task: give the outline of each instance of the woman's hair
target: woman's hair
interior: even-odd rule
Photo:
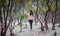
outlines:
[[[30,16],[34,14],[33,13],[31,9],[30,12]]]

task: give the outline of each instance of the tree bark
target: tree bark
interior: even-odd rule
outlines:
[[[22,20],[20,18],[20,32],[22,32]]]
[[[47,31],[48,29],[47,21],[46,16],[47,16],[46,14],[44,19],[45,23],[45,27]]]
[[[39,18],[37,18],[41,24],[41,31],[44,31],[43,23],[41,22]]]
[[[7,16],[5,15],[6,11],[5,13],[6,9],[5,11],[6,7],[6,5],[5,5],[3,0],[2,2],[3,9],[4,17],[4,25],[5,23],[4,28],[0,29],[3,30],[1,32],[1,36],[6,36],[6,32],[8,29],[8,27],[9,27],[12,20],[9,20],[9,22],[7,26],[7,22],[8,12],[9,11],[10,13],[11,15],[11,11],[13,6],[14,5],[10,3],[11,2],[12,1],[9,0],[9,2],[8,6],[10,9],[10,12],[9,9],[8,7],[8,9],[7,12]],[[10,4],[11,4],[11,7],[10,6]],[[2,26],[3,26],[3,25],[2,24]]]
[[[52,30],[55,30],[56,18],[56,14],[58,7],[57,0],[55,1],[56,5],[55,8],[56,6],[54,14],[51,16],[55,16],[53,18],[53,23]]]

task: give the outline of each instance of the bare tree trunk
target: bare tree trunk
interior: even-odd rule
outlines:
[[[50,11],[50,7],[48,3],[49,3],[49,0],[46,0],[46,2],[48,9],[46,12],[44,20],[45,20],[45,24],[46,30],[48,30],[47,19],[47,17],[46,17],[49,11]]]
[[[5,7],[7,7],[4,5],[4,1],[1,1],[2,2],[2,7],[3,7],[3,14],[4,14],[4,23],[5,25],[4,25],[4,28],[2,27],[1,36],[6,36],[6,22],[7,22],[6,18],[5,18]],[[2,26],[3,26],[3,25]]]
[[[27,28],[27,25],[25,20],[25,28]]]
[[[1,13],[2,15],[1,11],[1,7],[0,9],[0,16],[1,28],[1,36],[4,36],[5,35],[3,32],[4,28],[3,27],[2,17]],[[3,34],[4,34],[4,35],[3,35]]]
[[[52,14],[52,30],[55,30],[55,26],[54,19],[53,12]]]
[[[22,20],[20,18],[20,32],[22,32]]]
[[[41,21],[38,17],[38,9],[39,5],[38,0],[36,0],[37,2],[37,6],[36,15],[35,15],[37,20],[41,23],[41,31],[44,31],[43,23]],[[37,22],[37,21],[36,20],[36,22]]]
[[[48,29],[47,21],[46,16],[47,16],[46,14],[44,19],[45,23],[45,27],[47,31]]]
[[[1,7],[2,6],[0,1],[0,17],[1,29],[1,36],[3,36],[3,29],[2,22],[2,18]]]
[[[39,18],[37,18],[41,24],[41,31],[44,31],[43,23],[41,22]]]
[[[37,21],[36,15],[35,13],[35,26],[37,23],[36,19]]]
[[[56,6],[54,14],[51,16],[55,16],[53,18],[53,23],[52,30],[55,30],[56,18],[56,14],[58,6],[57,1],[58,0],[55,1],[56,5],[55,8]]]
[[[37,2],[37,7],[35,15],[35,25],[37,25],[37,21],[38,15],[38,7],[39,5],[38,0],[36,0]]]
[[[4,28],[1,29],[3,31],[1,32],[2,33],[1,36],[6,36],[6,32],[8,30],[8,28],[9,27],[12,20],[9,21],[9,23],[7,24],[8,12],[7,12],[7,15],[5,14],[6,13],[5,11],[6,11],[5,9],[6,9],[6,5],[4,4],[4,1],[2,1],[3,13],[4,14],[4,23],[5,25],[4,25]],[[11,10],[13,5],[13,3],[11,7],[9,6],[8,7],[10,7],[10,11],[8,10],[7,11],[9,11],[11,15]],[[10,3],[8,4],[9,5]],[[9,1],[10,2],[10,0]],[[8,9],[9,9],[9,8]],[[3,26],[3,25],[2,26]]]
[[[12,14],[13,10],[13,8],[15,1],[13,0],[11,2],[10,13],[11,14],[10,16],[11,24],[13,20]],[[13,36],[13,32],[11,31],[13,30],[12,27],[12,23],[11,25],[10,36]]]

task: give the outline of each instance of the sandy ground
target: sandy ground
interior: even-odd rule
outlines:
[[[22,27],[22,32],[20,32],[20,26],[18,25],[16,25],[13,31],[15,35],[13,36],[55,36],[53,35],[55,31],[56,30],[53,31],[51,30],[52,26],[51,24],[48,24],[49,28],[50,29],[46,31],[45,29],[43,32],[42,32],[40,28],[41,28],[41,25],[38,23],[37,25],[33,24],[33,29],[31,31],[30,28],[29,24],[27,24],[27,28],[24,27],[26,27],[24,23]],[[60,36],[60,26],[59,28],[57,24],[56,27],[57,36]],[[10,33],[8,29],[6,36],[10,36]]]

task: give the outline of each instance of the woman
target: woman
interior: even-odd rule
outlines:
[[[28,20],[29,18],[30,29],[32,29],[33,18],[33,14],[32,10],[30,10],[30,14]]]

